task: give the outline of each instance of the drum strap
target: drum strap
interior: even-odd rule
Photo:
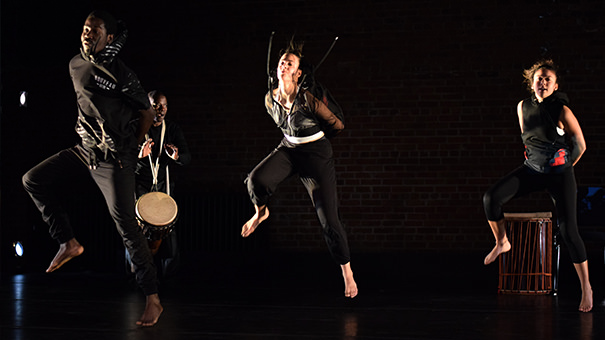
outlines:
[[[168,163],[166,166],[166,192],[170,197],[170,191],[169,168]]]
[[[151,153],[148,155],[153,178],[153,182],[152,186],[151,191],[158,191],[157,188],[158,173],[160,162],[160,156],[162,155],[164,138],[165,136],[166,125],[164,121],[162,123],[161,137],[160,139],[159,150],[158,155],[155,163],[154,163],[152,158]],[[146,139],[150,138],[147,134]],[[168,172],[166,175],[168,179]]]

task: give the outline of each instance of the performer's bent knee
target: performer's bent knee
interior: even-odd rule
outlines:
[[[257,177],[250,174],[245,181],[247,188],[249,196],[253,204],[257,206],[263,206],[267,204],[270,196],[267,187],[257,180]]]
[[[495,202],[492,196],[492,191],[487,191],[483,197],[483,202],[485,214],[489,221],[498,221],[503,219],[502,206],[499,202]]]
[[[30,176],[29,172],[22,176],[22,184],[25,190],[29,192],[32,188],[31,187],[32,182]]]

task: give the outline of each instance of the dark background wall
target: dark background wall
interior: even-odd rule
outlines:
[[[292,35],[305,42],[306,57],[317,63],[337,35],[340,40],[318,72],[318,78],[329,87],[345,111],[346,130],[333,140],[342,216],[354,252],[431,251],[462,252],[490,250],[493,240],[482,210],[482,194],[493,182],[523,162],[523,151],[515,109],[519,100],[529,96],[522,83],[522,70],[541,57],[552,57],[560,66],[560,89],[570,95],[571,107],[582,125],[588,149],[575,171],[580,187],[604,186],[605,127],[602,81],[605,70],[605,4],[601,1],[448,1],[440,0],[380,1],[246,1],[226,0],[218,1],[72,1],[61,5],[24,1],[2,1],[2,21],[1,248],[6,255],[13,239],[34,239],[51,254],[56,248],[19,181],[23,173],[46,157],[77,142],[73,129],[76,115],[75,99],[67,68],[68,60],[78,52],[81,26],[90,9],[104,6],[126,22],[131,34],[120,57],[134,70],[147,90],[160,89],[167,93],[170,104],[168,117],[182,125],[193,153],[193,164],[176,172],[182,214],[179,226],[186,249],[227,251],[260,249],[326,252],[310,202],[297,178],[282,184],[271,203],[271,218],[248,240],[238,239],[239,229],[252,213],[243,182],[247,173],[280,141],[280,133],[264,110],[263,97],[266,90],[265,67],[269,35],[276,31],[271,63],[277,63],[277,53]],[[93,224],[109,224],[98,196],[85,194],[91,183],[78,181],[75,189],[66,188],[66,198],[83,205],[72,204],[83,239],[100,240],[90,230]],[[538,193],[507,205],[508,211],[546,211],[553,207],[547,194]],[[100,249],[114,248],[117,236],[112,228],[92,228],[109,239]],[[17,95],[22,89],[31,93],[28,108],[17,107]],[[592,222],[582,230],[599,230]],[[89,209],[89,202],[101,208]]]

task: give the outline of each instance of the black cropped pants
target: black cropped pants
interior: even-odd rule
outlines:
[[[522,165],[498,181],[485,193],[483,200],[486,217],[491,221],[499,221],[504,218],[502,206],[512,199],[523,196],[535,191],[546,190],[550,195],[556,209],[561,236],[568,248],[573,263],[581,263],[587,260],[585,245],[579,234],[577,222],[577,186],[573,167],[568,168],[559,173],[539,173],[526,166]]]

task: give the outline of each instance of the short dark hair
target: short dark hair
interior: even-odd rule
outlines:
[[[149,92],[148,91],[148,95],[149,99],[154,101],[161,96],[166,97],[166,95],[162,92],[158,90],[153,90]]]
[[[118,25],[117,21],[114,16],[110,13],[104,10],[95,10],[89,14],[87,18],[97,18],[103,20],[107,33],[108,34],[115,34],[117,33]]]

